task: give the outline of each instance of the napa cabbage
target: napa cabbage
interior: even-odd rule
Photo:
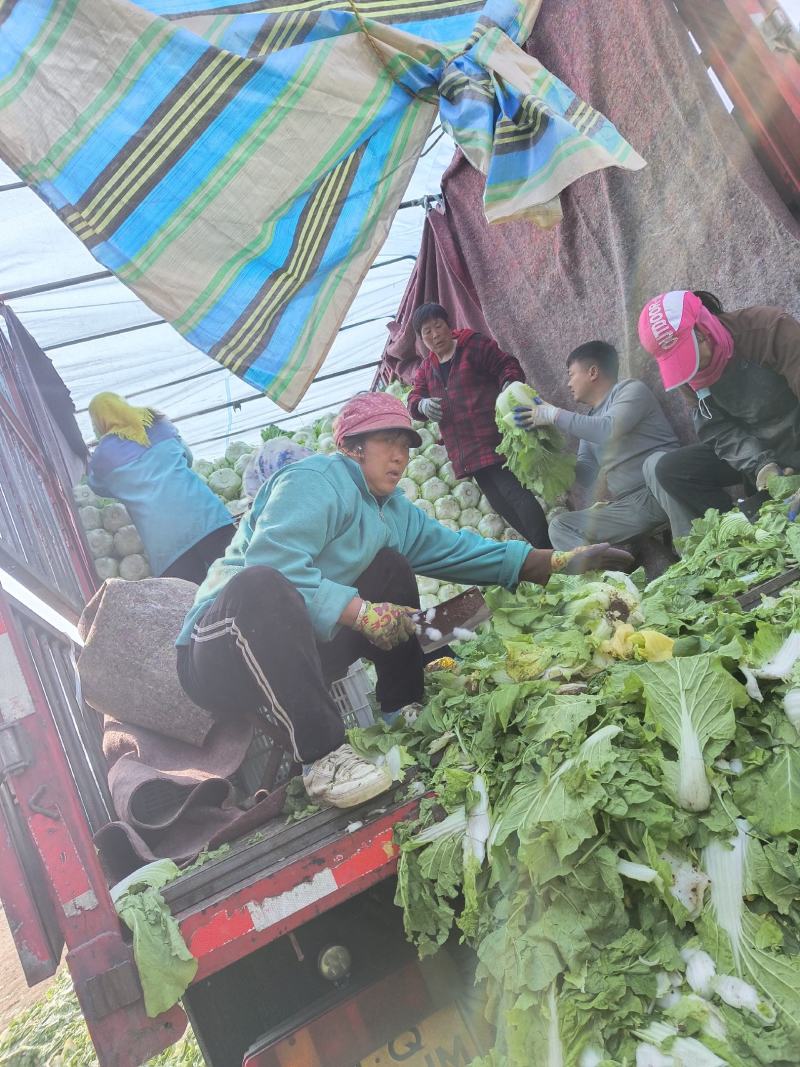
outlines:
[[[126,580],[140,580],[149,577],[151,573],[147,559],[141,554],[132,554],[121,560],[119,567],[119,576]]]
[[[459,503],[453,496],[447,495],[434,499],[434,511],[437,519],[441,520],[448,519],[457,522],[461,513],[461,509]]]
[[[434,464],[437,470],[448,462],[449,460],[446,448],[438,443],[434,443],[425,449],[424,455],[428,460]]]
[[[419,487],[415,481],[407,477],[403,477],[398,483],[398,487],[411,502],[416,502],[419,496]]]
[[[421,486],[421,494],[423,498],[433,503],[439,499],[448,496],[448,487],[442,480],[435,476],[427,479]]]
[[[502,519],[498,516],[494,514],[485,514],[478,523],[478,530],[481,536],[488,539],[500,540],[504,532],[505,525]]]
[[[212,472],[208,479],[208,484],[214,493],[224,500],[232,500],[238,497],[240,493],[242,485],[242,480],[231,468],[221,468]]]
[[[647,718],[663,741],[677,753],[677,765],[665,765],[665,781],[681,807],[698,813],[707,809],[711,801],[711,787],[707,769],[735,734],[736,725],[734,709],[748,704],[748,697],[743,687],[731,677],[717,656],[703,654],[644,665],[637,673],[643,685]]]
[[[204,459],[196,459],[192,465],[192,470],[205,480],[212,474],[215,468],[214,462]]]
[[[505,464],[525,487],[551,504],[569,489],[574,479],[575,467],[575,455],[568,449],[563,435],[552,425],[529,432],[516,426],[513,410],[518,406],[532,406],[538,396],[535,390],[523,383],[514,382],[499,395],[496,404],[496,421],[501,434],[500,453],[507,458]]]
[[[255,445],[242,441],[232,441],[226,446],[225,457],[228,462],[233,465],[243,456],[250,456],[255,450]]]
[[[442,464],[438,471],[438,476],[451,488],[453,488],[460,484],[458,479],[456,476],[452,463],[449,459],[446,463]],[[481,496],[479,492],[477,496]]]
[[[434,464],[423,455],[417,455],[414,459],[410,461],[406,470],[405,477],[411,480],[419,486],[421,486],[436,474],[436,468]]]
[[[476,508],[479,502],[481,494],[477,486],[472,481],[461,481],[455,487],[452,494],[459,504],[462,509],[469,508]]]
[[[704,849],[702,857],[703,866],[710,880],[709,904],[699,923],[700,935],[705,948],[715,961],[718,975],[714,982],[714,991],[726,1003],[753,1013],[766,1023],[771,1023],[780,1015],[788,1022],[797,1025],[797,1007],[800,1002],[800,959],[780,952],[782,937],[770,919],[751,910],[744,899],[752,892],[755,876],[755,863],[760,845],[751,841],[750,827],[745,820],[737,819],[734,837],[729,841],[714,839]]]

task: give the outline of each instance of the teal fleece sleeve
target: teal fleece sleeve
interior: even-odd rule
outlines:
[[[336,502],[324,477],[317,472],[295,469],[291,475],[276,482],[263,509],[256,518],[253,534],[245,553],[245,566],[266,565],[277,570],[294,585],[303,597],[317,635],[324,641],[330,640],[336,631],[341,614],[357,593],[356,587],[339,584],[324,578],[316,562],[321,552],[337,533],[337,511]]]
[[[496,542],[467,531],[454,532],[433,519],[409,502],[405,542],[400,550],[416,573],[429,577],[461,584],[499,585],[512,590],[518,582],[520,569],[532,547],[527,543],[520,541]]]

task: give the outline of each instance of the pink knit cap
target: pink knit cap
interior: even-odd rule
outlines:
[[[383,392],[370,392],[357,395],[344,405],[334,423],[333,434],[336,445],[340,447],[346,437],[382,430],[405,430],[412,439],[412,447],[420,447],[423,441],[413,428],[410,413],[402,401],[390,394]]]

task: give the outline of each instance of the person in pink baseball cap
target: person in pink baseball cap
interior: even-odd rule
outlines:
[[[674,538],[687,535],[693,521],[711,507],[723,512],[733,506],[733,498],[725,489],[740,484],[746,494],[765,489],[771,476],[800,470],[800,323],[780,307],[756,306],[725,313],[718,299],[708,292],[679,290],[656,295],[643,307],[637,328],[642,346],[655,359],[666,391],[684,387],[694,406],[693,416],[699,442],[653,458],[645,470],[647,485],[670,518]]]
[[[733,353],[733,337],[721,320],[706,307],[698,295],[690,291],[672,291],[653,298],[643,309],[640,315],[638,329],[641,343],[657,363],[664,387],[668,391],[693,382],[696,386],[708,386],[719,379]]]
[[[423,698],[423,652],[415,636],[414,612],[420,608],[415,574],[468,585],[500,585],[513,591],[521,580],[546,584],[552,572],[629,567],[633,557],[604,543],[562,553],[535,549],[523,541],[495,542],[466,531],[452,532],[415,506],[398,487],[413,446],[421,444],[404,403],[388,393],[364,393],[348,401],[333,424],[337,453],[315,455],[281,467],[259,490],[224,557],[212,566],[177,639],[177,673],[188,696],[220,718],[244,711],[264,720],[302,767],[306,791],[314,801],[347,808],[369,800],[392,785],[388,770],[363,759],[346,743],[344,723],[328,689],[331,682],[345,675],[350,664],[363,657],[374,662],[377,677],[376,696],[386,721],[413,714]]]

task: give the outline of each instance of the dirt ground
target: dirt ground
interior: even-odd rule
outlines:
[[[32,988],[28,987],[20,964],[4,912],[0,908],[0,1032],[5,1029],[9,1021],[22,1010],[42,996],[48,987],[49,982],[43,982]]]

